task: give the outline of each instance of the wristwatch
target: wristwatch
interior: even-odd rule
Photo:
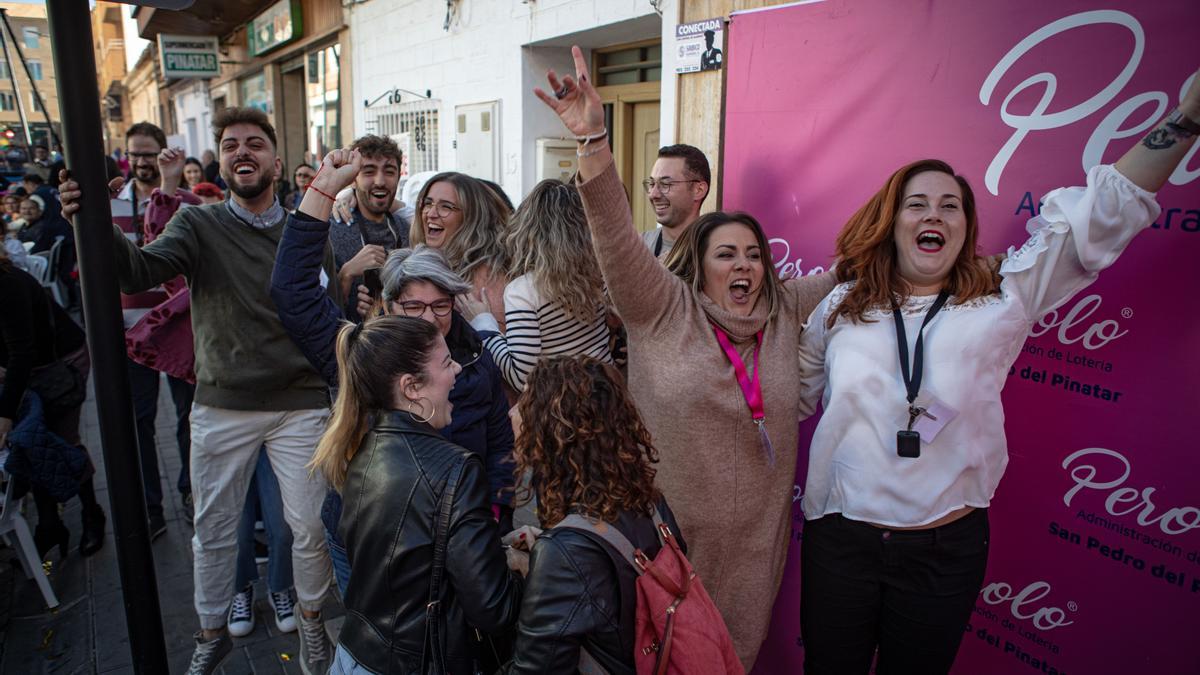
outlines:
[[[1190,118],[1177,108],[1170,113],[1166,119],[1166,124],[1173,126],[1184,131],[1189,135],[1195,135],[1200,134],[1200,123]]]

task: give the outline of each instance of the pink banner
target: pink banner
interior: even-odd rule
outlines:
[[[1114,161],[1174,105],[1200,61],[1196,46],[1200,7],[1194,0],[1009,0],[1002,2],[831,0],[734,15],[730,29],[724,163],[725,208],[750,210],[766,224],[781,275],[804,273],[828,266],[837,230],[899,165],[928,156],[945,159],[971,181],[978,197],[984,253],[1020,244],[1041,195],[1058,186],[1082,184],[1089,166]],[[1193,644],[1200,610],[1200,445],[1197,428],[1200,376],[1200,162],[1195,147],[1158,196],[1164,213],[1099,281],[1037,325],[1004,390],[1011,462],[993,503],[991,554],[985,581],[954,672],[958,673],[1200,673],[1200,650]],[[794,544],[771,632],[755,673],[800,673],[803,649],[799,628],[799,545],[802,521],[797,500]],[[806,422],[801,457],[814,424]],[[800,495],[805,466],[796,477]]]

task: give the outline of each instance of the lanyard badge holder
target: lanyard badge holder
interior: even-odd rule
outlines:
[[[902,314],[897,306],[893,305],[893,313],[896,329],[901,369],[906,388],[909,418],[907,428],[897,431],[897,455],[906,458],[916,458],[920,457],[921,434],[913,429],[913,425],[921,415],[926,414],[925,409],[915,404],[920,388],[923,372],[923,330],[948,300],[949,293],[943,289],[939,294],[923,320],[916,339],[911,371],[909,366],[908,345]]]
[[[773,468],[775,464],[775,452],[765,426],[765,408],[760,379],[759,356],[763,339],[763,330],[757,333],[753,356],[754,371],[752,377],[748,372],[744,362],[724,331],[714,324],[713,328],[718,341],[734,369],[736,379],[743,393],[753,421],[757,427],[760,437],[760,441],[766,454],[769,466]]]

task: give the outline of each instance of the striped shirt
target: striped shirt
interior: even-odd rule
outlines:
[[[519,392],[524,390],[527,377],[541,356],[584,354],[611,363],[612,359],[609,349],[609,331],[606,321],[606,307],[598,299],[594,315],[590,321],[582,322],[568,315],[558,303],[544,300],[533,284],[531,275],[525,274],[510,282],[505,289],[504,298],[506,333],[500,334],[493,316],[485,313],[477,316],[471,322],[484,338],[484,344],[491,354],[509,385]]]

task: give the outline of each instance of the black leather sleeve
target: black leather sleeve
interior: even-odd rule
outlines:
[[[446,561],[447,576],[469,622],[483,632],[496,633],[509,627],[517,620],[520,607],[523,582],[519,575],[508,569],[491,509],[490,491],[482,462],[477,456],[472,455],[467,458],[452,510]]]
[[[609,574],[584,575],[580,567],[593,568],[585,561],[579,561],[572,555],[581,552],[573,547],[569,552],[563,543],[552,536],[539,538],[532,552],[528,582],[522,605],[517,636],[512,659],[503,672],[514,675],[539,673],[554,674],[577,672],[583,639],[608,623],[596,606],[591,592],[616,596],[620,593]],[[608,563],[597,550],[597,564],[602,570]],[[591,583],[603,586],[588,590]]]

